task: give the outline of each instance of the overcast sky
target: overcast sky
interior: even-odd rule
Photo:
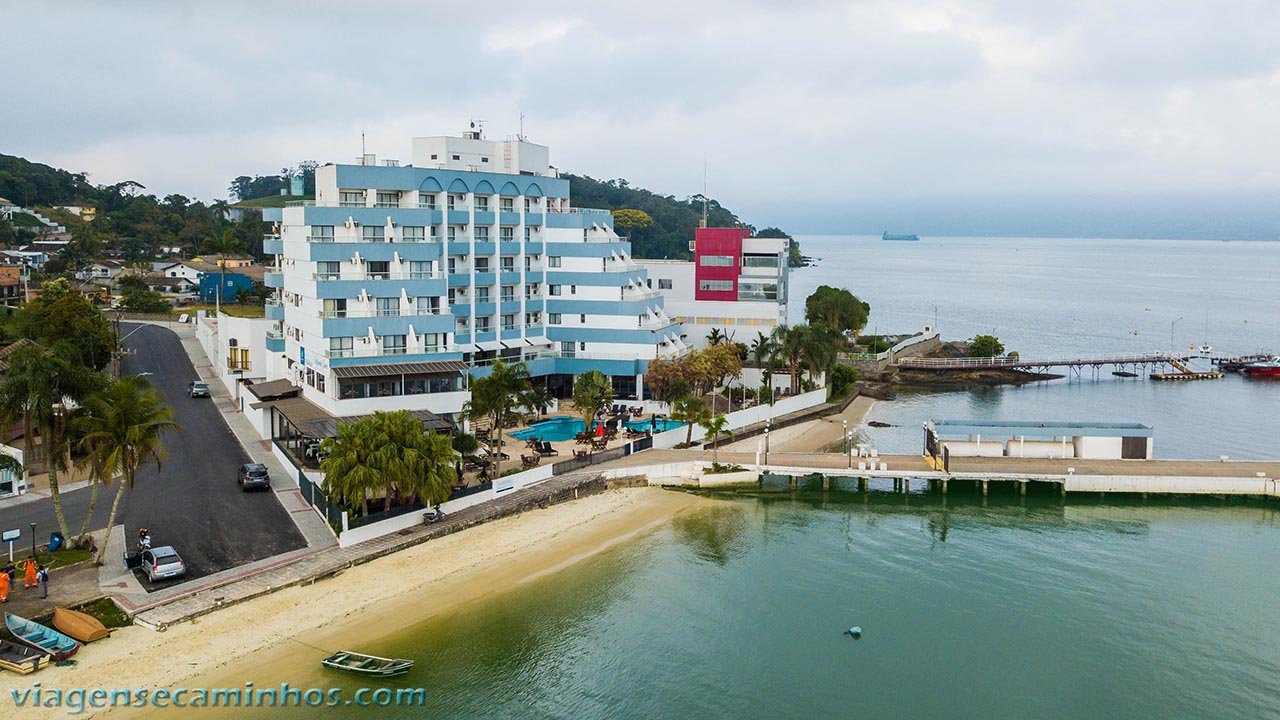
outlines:
[[[408,162],[410,136],[461,132],[470,118],[483,118],[490,138],[516,133],[522,111],[528,138],[551,146],[553,165],[577,173],[629,181],[681,197],[701,190],[706,160],[709,192],[756,226],[775,224],[800,232],[897,231],[1000,233],[1106,232],[1102,219],[1126,224],[1125,234],[1182,234],[1196,222],[1242,235],[1276,236],[1280,165],[1280,6],[1266,1],[1220,3],[1155,0],[932,2],[671,2],[531,2],[81,3],[11,3],[0,51],[7,107],[0,113],[0,152],[86,172],[99,184],[133,178],[153,192],[223,198],[234,175],[273,172],[304,159],[351,162],[365,132],[369,152]]]

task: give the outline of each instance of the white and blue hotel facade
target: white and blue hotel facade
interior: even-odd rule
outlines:
[[[686,353],[680,326],[664,311],[662,294],[650,288],[646,270],[632,260],[630,243],[615,233],[610,211],[572,207],[569,183],[548,163],[548,148],[521,140],[490,141],[471,131],[462,137],[414,138],[412,166],[365,156],[355,165],[326,165],[316,170],[316,199],[264,213],[274,231],[264,239],[264,252],[276,259],[264,282],[275,292],[267,307],[261,340],[256,332],[218,333],[227,374],[240,362],[258,381],[286,379],[301,388],[301,397],[337,417],[394,409],[424,410],[456,420],[468,398],[467,375],[483,376],[495,358],[526,363],[532,376],[564,397],[576,375],[594,368],[613,378],[617,397],[643,397],[643,376],[651,359]]]

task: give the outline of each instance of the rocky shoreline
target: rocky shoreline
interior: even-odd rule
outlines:
[[[1063,378],[1060,374],[1028,372],[1023,370],[994,368],[967,370],[930,370],[889,366],[883,370],[864,373],[856,385],[860,394],[879,400],[892,400],[898,391],[953,391],[1005,385],[1021,385]],[[959,342],[944,343],[938,350],[928,353],[923,357],[959,357],[967,354],[967,344]]]

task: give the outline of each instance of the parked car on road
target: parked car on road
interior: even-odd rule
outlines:
[[[162,546],[144,551],[141,555],[141,565],[149,581],[154,582],[158,580],[175,578],[185,576],[186,566],[173,547],[169,546]]]
[[[268,469],[263,465],[259,463],[249,463],[241,466],[238,475],[238,481],[244,490],[257,488],[270,490],[270,481]]]
[[[201,397],[206,398],[210,397],[209,389],[207,384],[205,381],[197,380],[191,382],[188,387],[188,393],[190,398],[197,398]]]

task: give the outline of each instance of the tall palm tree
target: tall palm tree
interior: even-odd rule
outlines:
[[[120,501],[126,489],[132,489],[139,469],[153,460],[158,471],[168,455],[162,441],[163,434],[181,428],[174,420],[173,410],[165,404],[159,393],[142,378],[132,376],[111,381],[105,388],[89,397],[85,403],[85,414],[76,421],[83,435],[81,442],[97,481],[108,487],[118,476],[120,480],[109,514],[107,526],[109,532],[114,523]],[[104,541],[98,553],[97,562],[102,563],[107,545]]]
[[[425,432],[425,441],[421,449],[423,460],[423,467],[415,482],[411,487],[412,492],[420,498],[425,505],[432,506],[447,500],[457,479],[455,466],[460,457],[453,447],[451,438],[445,434],[430,432]]]
[[[707,441],[712,444],[713,458],[713,464],[718,464],[718,448],[716,442],[720,435],[725,435],[728,439],[732,440],[734,436],[732,432],[728,430],[728,419],[724,413],[719,413],[715,415],[704,418],[698,422],[704,430],[706,434]]]
[[[699,424],[709,416],[709,411],[702,399],[691,393],[680,396],[673,402],[671,416],[676,421],[687,425],[686,446],[692,443],[692,432],[695,424]]]
[[[219,237],[210,240],[204,247],[220,255],[218,263],[219,271],[219,284],[215,296],[216,312],[220,312],[220,308],[223,291],[225,287],[226,261],[229,255],[240,253],[243,249],[243,244],[233,229],[227,227]]]
[[[553,396],[549,389],[544,385],[533,385],[525,392],[521,402],[527,408],[536,412],[540,418],[545,415],[547,409],[553,401]]]
[[[21,415],[24,427],[24,457],[29,465],[34,448],[33,439],[36,429],[40,432],[42,449],[47,467],[50,494],[59,528],[65,538],[71,537],[62,503],[58,473],[67,467],[65,438],[69,413],[66,400],[81,401],[101,383],[101,376],[72,359],[73,350],[62,344],[55,351],[33,343],[12,352],[9,370],[0,389],[0,412],[9,419]]]
[[[717,345],[726,340],[726,336],[720,328],[713,327],[706,337],[708,345]]]
[[[592,421],[599,411],[610,406],[613,399],[613,389],[612,384],[608,377],[598,370],[590,370],[575,377],[573,388],[573,399],[575,406],[584,419],[584,430],[590,430]]]
[[[375,424],[366,418],[353,422],[339,424],[337,438],[327,438],[322,441],[320,452],[324,458],[321,462],[321,469],[324,473],[324,490],[329,499],[347,507],[361,506],[364,515],[369,513],[368,503],[369,495],[374,489],[382,486],[381,459],[376,456],[383,442]]]
[[[464,407],[463,413],[472,420],[489,419],[495,433],[493,446],[494,478],[500,477],[503,427],[521,401],[531,384],[527,366],[523,363],[511,365],[499,359],[494,361],[489,376],[471,379],[471,398]]]

